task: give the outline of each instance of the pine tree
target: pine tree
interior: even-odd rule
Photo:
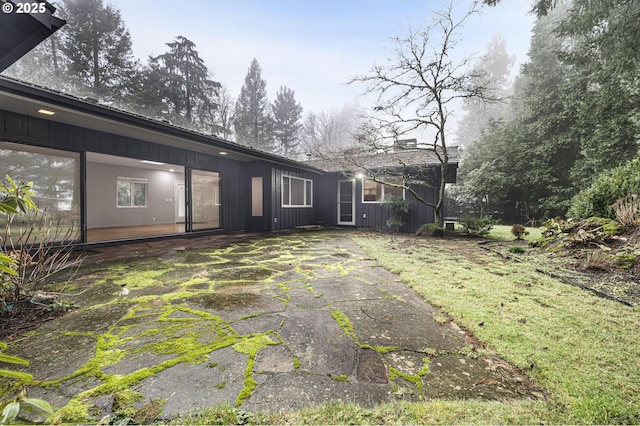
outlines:
[[[277,97],[273,104],[274,125],[273,130],[274,137],[279,149],[280,154],[288,158],[296,157],[299,143],[299,135],[302,128],[301,119],[303,109],[300,104],[295,101],[294,96],[294,91],[282,85],[277,93]]]
[[[104,99],[118,100],[125,97],[137,67],[131,48],[131,38],[118,10],[109,4],[105,5],[102,0],[63,0],[61,7],[61,15],[67,19],[67,24],[61,32],[61,49],[68,61],[67,70],[78,86],[77,90]]]
[[[136,100],[147,113],[151,114],[155,113],[178,124],[192,126],[201,130],[211,130],[216,105],[214,99],[221,85],[208,77],[210,73],[204,61],[200,56],[193,42],[182,36],[178,36],[174,41],[166,44],[170,48],[167,52],[158,56],[149,58],[149,66],[144,73],[141,91],[138,95]]]
[[[273,142],[273,119],[271,115],[270,104],[267,97],[266,86],[266,81],[261,78],[261,68],[256,59],[254,58],[251,63],[239,96],[236,103],[236,115],[234,121],[237,142],[247,145],[254,148],[274,153],[275,149]]]

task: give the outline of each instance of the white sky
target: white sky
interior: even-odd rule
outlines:
[[[224,84],[235,99],[238,95],[251,61],[255,56],[262,69],[262,77],[266,80],[269,99],[273,100],[279,87],[284,85],[294,90],[296,99],[306,112],[335,111],[350,102],[364,103],[359,96],[365,89],[361,86],[344,84],[353,76],[367,73],[373,65],[386,59],[385,49],[392,49],[390,37],[406,35],[408,31],[431,21],[434,12],[449,4],[446,0],[105,0],[120,10],[124,21],[132,36],[134,54],[145,63],[147,56],[167,52],[166,44],[180,35],[193,41],[216,81]],[[503,0],[496,7],[483,7],[482,14],[471,19],[465,27],[459,46],[460,56],[483,55],[492,36],[499,32],[507,41],[507,53],[517,55],[517,67],[525,61],[534,19],[528,12],[531,6],[530,0]],[[466,11],[471,0],[454,0],[454,10]]]

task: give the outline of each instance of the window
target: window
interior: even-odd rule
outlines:
[[[7,173],[16,182],[20,181],[33,182],[32,189],[35,195],[31,197],[41,211],[46,210],[48,220],[64,232],[52,232],[56,242],[61,238],[75,239],[80,237],[80,189],[81,185],[80,172],[80,155],[76,153],[0,141],[0,171],[2,180]],[[20,233],[20,227],[24,228],[24,221],[29,221],[30,214],[25,215],[19,214],[12,222],[10,231],[15,240]],[[38,232],[32,232],[30,241],[41,241],[45,237]],[[7,224],[7,217],[0,217],[0,226],[4,228]],[[50,243],[55,240],[47,238]],[[70,234],[65,233],[68,228]]]
[[[144,179],[127,178],[117,177],[117,207],[121,208],[130,207],[147,207],[147,191],[148,181]]]
[[[363,185],[363,203],[381,203],[386,196],[394,195],[405,199],[405,192],[403,188],[399,188],[391,186],[385,185],[381,183],[370,180],[364,180]]]
[[[312,207],[313,193],[313,189],[312,180],[292,177],[290,176],[282,176],[282,207]]]

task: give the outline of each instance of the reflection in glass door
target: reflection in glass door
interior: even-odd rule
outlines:
[[[192,170],[191,179],[192,209],[191,219],[192,223],[192,229],[196,230],[218,228],[220,227],[220,176],[218,172],[205,171],[199,170]]]
[[[343,180],[338,182],[339,187],[338,190],[338,225],[355,225],[355,182],[354,180]]]

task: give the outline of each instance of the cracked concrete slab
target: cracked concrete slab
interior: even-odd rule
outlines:
[[[163,414],[169,417],[224,403],[250,410],[284,410],[331,402],[349,402],[369,406],[400,399],[414,401],[430,398],[513,399],[538,397],[524,376],[501,360],[462,350],[469,345],[463,330],[441,319],[446,317],[400,281],[397,276],[379,267],[343,233],[333,232],[276,235],[222,244],[213,239],[180,240],[181,250],[155,249],[153,243],[112,251],[113,258],[122,260],[124,250],[135,250],[131,262],[110,265],[108,255],[98,256],[100,269],[90,265],[90,279],[80,275],[77,284],[85,297],[75,295],[66,299],[82,305],[80,310],[46,324],[33,334],[11,344],[6,352],[32,360],[30,366],[23,368],[42,382],[28,390],[33,396],[41,395],[60,407],[73,400],[100,415],[110,415],[118,392],[132,390],[142,395],[144,402],[159,398],[164,401]],[[117,296],[122,284],[133,289],[127,297]],[[142,250],[154,258],[142,258]]]

